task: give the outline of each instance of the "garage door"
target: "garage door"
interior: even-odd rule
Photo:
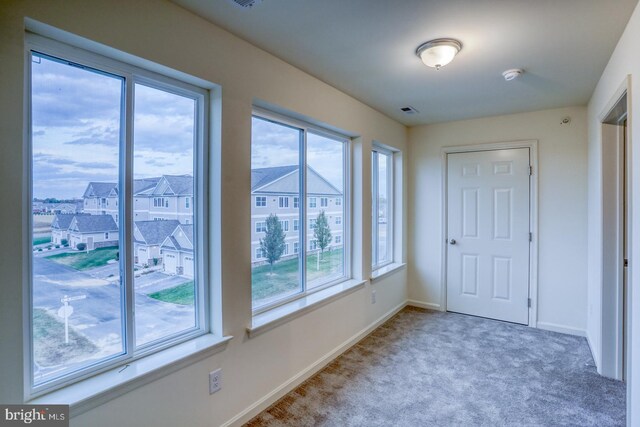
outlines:
[[[188,277],[194,277],[194,262],[192,257],[186,256],[184,259],[184,275]]]
[[[176,259],[175,255],[171,254],[166,254],[165,253],[163,263],[164,261],[164,271],[170,274],[176,274],[176,268],[177,266]]]

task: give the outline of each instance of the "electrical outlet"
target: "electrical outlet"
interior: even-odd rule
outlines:
[[[372,304],[376,304],[376,290],[374,289],[372,289],[371,294],[371,302]]]
[[[209,373],[209,393],[212,394],[220,390],[221,388],[222,375],[221,368],[218,369]]]

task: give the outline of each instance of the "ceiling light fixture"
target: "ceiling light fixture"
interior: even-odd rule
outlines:
[[[416,55],[421,59],[424,64],[437,70],[451,62],[462,47],[462,45],[458,40],[447,38],[442,38],[440,39],[435,39],[424,43],[416,49]]]
[[[505,80],[507,81],[511,81],[521,76],[524,72],[524,70],[520,69],[511,69],[504,71],[502,74]]]

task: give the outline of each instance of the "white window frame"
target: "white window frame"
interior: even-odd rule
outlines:
[[[343,238],[343,275],[336,279],[312,288],[307,288],[306,275],[306,249],[299,255],[299,274],[302,291],[290,296],[280,298],[252,309],[253,315],[255,316],[312,294],[353,279],[352,275],[351,242],[351,187],[352,183],[351,174],[351,139],[346,136],[310,123],[257,107],[254,107],[253,116],[265,120],[300,130],[302,134],[300,141],[300,160],[299,165],[303,165],[302,172],[299,176],[299,187],[301,191],[298,197],[302,200],[308,200],[308,203],[299,203],[299,217],[304,227],[298,227],[299,238],[298,242],[299,248],[306,248],[308,239],[306,224],[308,224],[307,209],[317,207],[317,196],[309,197],[306,189],[307,175],[307,161],[306,156],[307,136],[308,132],[335,140],[343,143],[343,193],[342,198],[344,199],[343,216],[350,220],[344,221],[342,230]]]
[[[299,196],[294,196],[293,199],[293,208],[295,209],[299,209]]]
[[[335,219],[335,225],[342,225],[342,216],[336,216]]]
[[[119,230],[120,253],[123,289],[121,303],[123,352],[77,370],[35,385],[33,375],[32,297],[33,275],[32,253],[27,258],[28,268],[24,282],[25,290],[23,326],[25,331],[24,372],[24,397],[27,401],[58,390],[126,364],[134,364],[141,359],[149,357],[157,359],[159,353],[184,343],[213,335],[212,313],[209,262],[209,245],[204,238],[208,233],[209,227],[214,226],[219,229],[219,221],[209,218],[209,168],[220,160],[216,159],[209,162],[210,90],[141,67],[27,32],[25,47],[25,92],[26,114],[25,121],[27,153],[24,166],[28,176],[27,195],[26,200],[32,200],[32,142],[30,129],[31,123],[31,58],[32,52],[78,66],[123,78],[123,101],[121,106],[120,171],[120,188],[118,214],[121,219],[125,219]],[[133,226],[134,220],[133,173],[133,112],[134,87],[136,83],[193,99],[196,103],[194,141],[194,205],[194,235],[196,291],[195,327],[190,330],[167,336],[163,339],[138,346],[135,345]],[[32,218],[29,218],[25,242],[32,247]],[[210,341],[209,347],[217,346],[228,340],[220,337]],[[210,249],[219,256],[219,243],[216,238]],[[219,290],[218,273],[216,273],[215,283],[217,295]],[[216,322],[220,321],[218,304],[216,300]],[[148,373],[132,377],[138,382]],[[117,383],[110,388],[115,391],[121,384]],[[218,187],[218,177],[211,186]],[[215,325],[216,331],[221,329],[221,325]],[[219,267],[217,260],[214,266]]]
[[[281,227],[284,232],[288,232],[289,230],[289,220],[280,220]]]
[[[328,207],[328,197],[320,197],[320,207]]]
[[[337,197],[335,200],[335,206],[341,206],[342,204],[342,199],[341,197]]]
[[[299,219],[293,219],[293,231],[299,231]]]
[[[299,242],[293,242],[293,250],[294,252],[292,253],[297,254],[299,251]]]
[[[266,233],[266,229],[267,229],[266,225],[266,221],[256,221],[255,226],[255,232],[258,233]]]
[[[372,150],[372,155],[371,159],[372,165],[372,203],[372,271],[380,269],[394,262],[394,237],[395,199],[394,195],[395,179],[394,171],[395,155],[394,151],[374,143]],[[387,205],[388,214],[387,223],[387,259],[383,260],[379,260],[378,248],[379,230],[379,206],[378,202],[379,198],[379,172],[378,163],[379,153],[387,156],[387,192],[388,196]]]
[[[289,197],[287,196],[279,196],[278,203],[278,207],[281,209],[288,209],[289,207]]]
[[[317,222],[317,218],[309,218],[309,226],[308,224],[309,230],[314,230]]]
[[[266,207],[267,205],[267,197],[265,196],[255,196],[255,207]],[[260,203],[262,203],[263,200],[264,202],[264,204],[258,204],[260,199]]]
[[[342,237],[341,235],[337,235],[336,234],[334,243],[337,244],[341,244],[342,242]]]

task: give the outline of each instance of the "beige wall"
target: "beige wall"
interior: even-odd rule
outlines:
[[[442,148],[448,146],[523,140],[538,140],[538,169],[535,173],[538,180],[539,267],[538,272],[538,327],[583,335],[586,327],[586,303],[587,299],[586,276],[586,209],[587,203],[586,166],[587,158],[586,107],[574,107],[453,122],[411,128],[409,135],[409,254],[409,298],[441,309],[442,217]],[[571,117],[571,124],[561,125],[561,119],[567,116]]]
[[[637,123],[640,123],[640,99],[634,86],[640,73],[640,57],[637,52],[640,47],[640,9],[636,7],[618,44],[593,94],[588,106],[589,161],[588,166],[589,194],[589,251],[588,255],[589,275],[588,287],[589,291],[588,308],[589,318],[588,335],[593,351],[596,355],[602,355],[602,303],[603,281],[602,274],[603,216],[602,173],[603,149],[602,140],[601,115],[607,113],[606,109],[629,75],[631,77],[630,106],[628,113],[629,139],[631,163],[631,215],[630,226],[631,232],[628,286],[630,290],[628,297],[630,310],[629,339],[630,356],[628,360],[627,403],[629,425],[640,425],[640,274],[634,271],[640,264],[640,217],[638,213],[640,202],[640,152]]]
[[[91,40],[221,85],[222,89],[222,280],[224,333],[235,337],[225,351],[130,392],[71,420],[71,426],[151,425],[164,426],[186,425],[195,426],[217,426],[227,421],[294,377],[406,300],[406,275],[405,269],[376,282],[377,304],[371,305],[370,285],[256,337],[248,339],[245,328],[251,323],[250,224],[250,160],[251,112],[254,99],[267,102],[356,134],[354,154],[354,217],[354,275],[368,278],[370,258],[370,166],[369,155],[372,139],[405,150],[406,128],[354,99],[169,2],[157,0],[113,1],[64,0],[54,1],[19,0],[3,2],[0,8],[0,130],[0,177],[5,190],[2,195],[6,208],[0,211],[0,220],[7,224],[17,224],[5,233],[0,268],[2,272],[0,312],[0,402],[17,402],[22,399],[23,331],[18,325],[23,315],[23,235],[27,232],[23,220],[28,217],[30,203],[22,198],[26,175],[23,139],[24,19],[28,17]],[[219,367],[223,369],[223,389],[211,397],[208,393],[207,372]]]

